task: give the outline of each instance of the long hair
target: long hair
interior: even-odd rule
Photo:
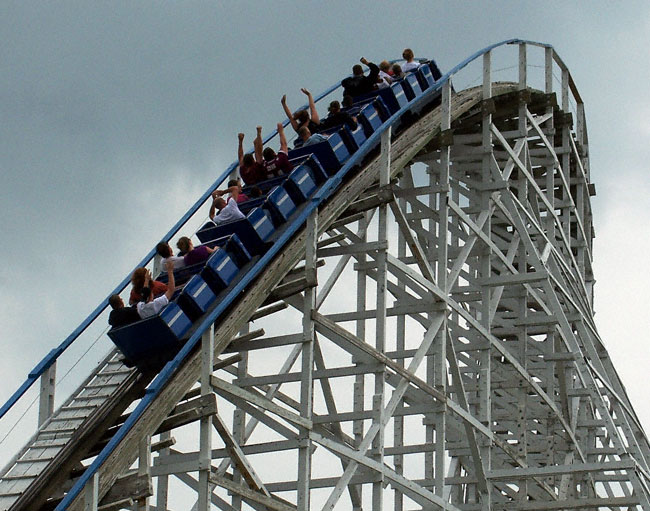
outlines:
[[[134,289],[137,293],[141,292],[144,286],[145,278],[147,269],[143,267],[140,267],[135,269],[131,277],[131,282]]]

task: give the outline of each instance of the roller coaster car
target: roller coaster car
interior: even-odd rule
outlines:
[[[350,153],[345,143],[338,132],[330,135],[326,141],[291,150],[288,155],[290,159],[311,154],[315,155],[327,174],[331,176],[336,173],[350,156]]]
[[[306,166],[310,171],[311,176],[317,185],[323,184],[329,177],[316,155],[312,154],[306,155],[298,156],[290,160],[294,168],[301,166]]]
[[[362,95],[354,97],[354,104],[363,104],[373,100],[380,97],[388,111],[389,116],[394,114],[409,103],[401,80],[387,87]],[[382,119],[384,122],[386,119]]]
[[[327,135],[334,133],[338,133],[344,142],[350,154],[355,153],[367,138],[363,128],[358,122],[357,127],[354,131],[347,125],[338,126],[319,132],[319,133]]]
[[[398,83],[401,83],[406,95],[408,101],[411,101],[422,94],[423,91],[417,76],[416,72],[412,72],[407,74],[405,78]]]
[[[380,128],[384,121],[389,118],[391,114],[383,101],[380,97],[374,97],[363,103],[359,103],[360,110],[357,117],[359,124],[363,127],[366,137],[370,137],[376,130]]]
[[[264,194],[266,194],[272,189],[283,182],[285,176],[279,176],[256,183],[254,186],[258,187],[262,192]],[[243,187],[242,192],[249,197],[251,196],[253,185],[249,186]],[[241,206],[239,203],[238,205],[241,211]],[[240,204],[244,204],[249,201],[247,201]],[[248,200],[253,200],[252,198]]]
[[[290,151],[289,157],[296,167],[289,175],[271,179],[257,184],[267,196],[247,201],[240,207],[248,211],[247,218],[216,226],[212,221],[196,233],[199,239],[208,246],[221,248],[211,255],[207,262],[178,270],[174,273],[178,283],[187,282],[175,301],[171,303],[156,316],[110,331],[109,336],[126,357],[127,363],[136,365],[143,371],[158,370],[178,352],[192,324],[208,311],[218,299],[219,294],[227,289],[253,255],[263,254],[277,228],[289,220],[299,204],[308,200],[319,186],[336,173],[352,154],[392,115],[435,84],[435,74],[427,64],[423,64],[419,69],[389,87],[355,99],[359,127],[355,131],[346,126],[339,127],[330,132],[327,141]],[[409,112],[402,118],[405,122],[413,114]],[[165,281],[167,276],[161,276],[160,280]]]
[[[243,219],[216,225],[212,222],[206,223],[196,234],[201,242],[206,243],[219,240],[224,236],[231,235],[236,235],[237,242],[241,244],[249,255],[258,255],[263,253],[266,249],[268,240],[275,230],[269,214],[264,208],[256,207],[248,213],[247,217]]]
[[[296,206],[294,202],[291,198],[283,184],[275,187],[268,195],[263,207],[263,209],[268,211],[275,226],[278,227],[287,221],[293,212],[296,210]]]
[[[296,167],[288,174],[273,179],[277,187],[282,185],[295,205],[300,204],[306,201],[313,193],[318,186],[315,180],[315,174],[312,168],[304,164]],[[264,206],[269,196],[269,195],[248,200],[237,205],[242,213],[247,214],[256,207],[269,207]]]
[[[178,305],[189,318],[193,322],[205,313],[208,309],[217,299],[216,295],[203,277],[197,274],[193,276],[190,280],[184,287],[177,300]]]
[[[185,284],[192,276],[200,271],[205,264],[201,262],[193,265],[187,266],[174,270],[174,279],[177,286]],[[155,279],[166,284],[168,281],[168,277],[166,273],[162,273]]]
[[[136,366],[144,372],[159,371],[165,363],[173,358],[183,345],[182,339],[189,330],[192,324],[191,320],[184,312],[177,303],[171,302],[157,315],[122,327],[109,330],[108,336],[124,355],[126,366]]]
[[[306,201],[314,192],[318,186],[314,179],[310,168],[305,165],[300,165],[291,171],[286,180],[283,184],[292,201],[296,204],[300,204]]]
[[[436,79],[432,70],[429,64],[423,64],[413,73],[417,76],[420,86],[423,91],[434,85]],[[440,79],[440,75],[438,71],[439,77]]]

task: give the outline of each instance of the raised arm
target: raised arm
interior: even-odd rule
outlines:
[[[282,100],[281,98],[281,103],[285,112],[285,113],[290,121],[292,127],[297,133],[298,128],[298,124],[296,120],[293,118],[293,114],[287,104],[286,99],[286,95],[283,95]]]
[[[165,295],[170,302],[175,291],[174,268],[174,264],[170,257],[166,264],[166,267],[168,279],[167,290]]]
[[[368,66],[370,71],[368,76],[373,82],[373,83],[377,81],[377,78],[379,74],[379,69],[377,65],[369,61],[363,57],[359,61],[367,66]]]
[[[282,123],[278,123],[277,126],[277,130],[279,135],[280,141],[280,151],[285,153],[288,154],[288,145],[283,125]]]
[[[227,189],[230,194],[231,198],[235,200],[237,203],[240,192],[239,187],[240,186],[233,186]]]
[[[262,163],[263,159],[262,155],[263,151],[263,143],[261,134],[262,132],[262,127],[257,125],[256,130],[256,137],[254,141],[255,162]]]
[[[239,133],[238,136],[238,157],[239,165],[243,167],[243,159],[244,155],[243,142],[245,136],[244,133]]]
[[[210,220],[214,221],[214,218],[216,214],[216,203],[218,199],[218,195],[216,198],[215,196],[210,207],[209,214],[209,216]]]
[[[301,91],[308,97],[308,101],[310,110],[310,117],[312,121],[316,124],[320,124],[320,119],[316,107],[313,97],[310,91],[305,88],[301,88]]]

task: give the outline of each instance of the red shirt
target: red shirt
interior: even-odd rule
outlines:
[[[267,179],[289,173],[293,168],[293,166],[290,162],[287,154],[282,151],[280,151],[273,160],[263,162]]]
[[[242,178],[247,185],[252,185],[257,183],[266,179],[265,170],[263,165],[256,162],[252,165],[247,167],[240,166],[240,174]]]
[[[162,282],[158,281],[150,281],[150,288],[154,298],[165,294],[168,288],[166,284]],[[129,304],[131,305],[135,304],[141,300],[142,298],[141,292],[137,292],[132,287],[129,299]]]

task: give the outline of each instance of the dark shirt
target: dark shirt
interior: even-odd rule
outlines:
[[[298,125],[296,129],[296,132],[298,132],[302,126],[307,126],[311,134],[315,134],[321,130],[321,128],[320,124],[315,123],[312,119],[309,119],[309,121],[305,123],[298,123]]]
[[[361,75],[344,78],[341,83],[344,89],[343,95],[349,95],[353,97],[368,93],[374,90],[376,85],[379,72],[379,68],[373,63],[369,62],[368,66],[370,70],[368,76]]]
[[[118,328],[138,321],[141,319],[135,307],[121,307],[121,308],[112,310],[109,316],[108,323],[114,328]]]
[[[325,119],[321,123],[321,127],[323,131],[328,129],[346,124],[353,130],[357,129],[357,124],[355,120],[346,112],[339,111],[333,114],[331,114]]]
[[[252,185],[261,181],[265,180],[265,173],[264,166],[260,163],[255,162],[254,164],[248,167],[240,166],[240,174],[246,185]]]

